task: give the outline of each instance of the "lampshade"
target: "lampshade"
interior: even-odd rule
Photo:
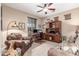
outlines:
[[[17,25],[15,21],[14,24],[10,27],[17,27]]]
[[[16,21],[12,21],[8,23],[7,30],[10,30],[8,29],[15,27],[13,28],[17,27],[19,30],[18,24],[17,26]]]
[[[18,27],[17,24],[15,24],[10,27]]]

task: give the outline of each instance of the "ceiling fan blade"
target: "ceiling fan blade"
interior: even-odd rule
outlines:
[[[54,3],[50,3],[49,2],[48,7],[52,5]]]
[[[44,4],[44,9],[47,5],[48,4]]]
[[[37,7],[44,8],[44,7],[37,5]]]
[[[44,11],[42,10],[44,9],[37,11],[38,12]]]
[[[48,10],[52,10],[55,11],[57,9],[53,8],[48,8]]]

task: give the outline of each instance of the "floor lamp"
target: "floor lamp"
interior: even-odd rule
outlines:
[[[19,29],[19,26],[17,24],[16,21],[12,21],[8,23],[8,26],[7,26],[7,35],[8,35],[8,30],[9,30],[9,27],[15,27]],[[12,26],[11,24],[13,24]],[[11,25],[11,26],[10,25]]]

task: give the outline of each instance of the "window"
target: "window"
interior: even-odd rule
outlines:
[[[30,17],[28,17],[28,34],[31,35],[31,33],[32,33],[35,28],[36,30],[36,21],[37,19]]]

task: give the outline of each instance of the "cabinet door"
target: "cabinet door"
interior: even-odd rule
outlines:
[[[55,21],[55,27],[56,31],[61,32],[61,21],[57,21],[56,23]]]
[[[62,22],[59,21],[55,22],[55,28],[61,28],[61,23]]]
[[[59,39],[61,39],[60,35],[54,35],[53,40],[56,42],[60,42],[61,40]]]
[[[52,23],[49,23],[49,28],[52,28]]]

